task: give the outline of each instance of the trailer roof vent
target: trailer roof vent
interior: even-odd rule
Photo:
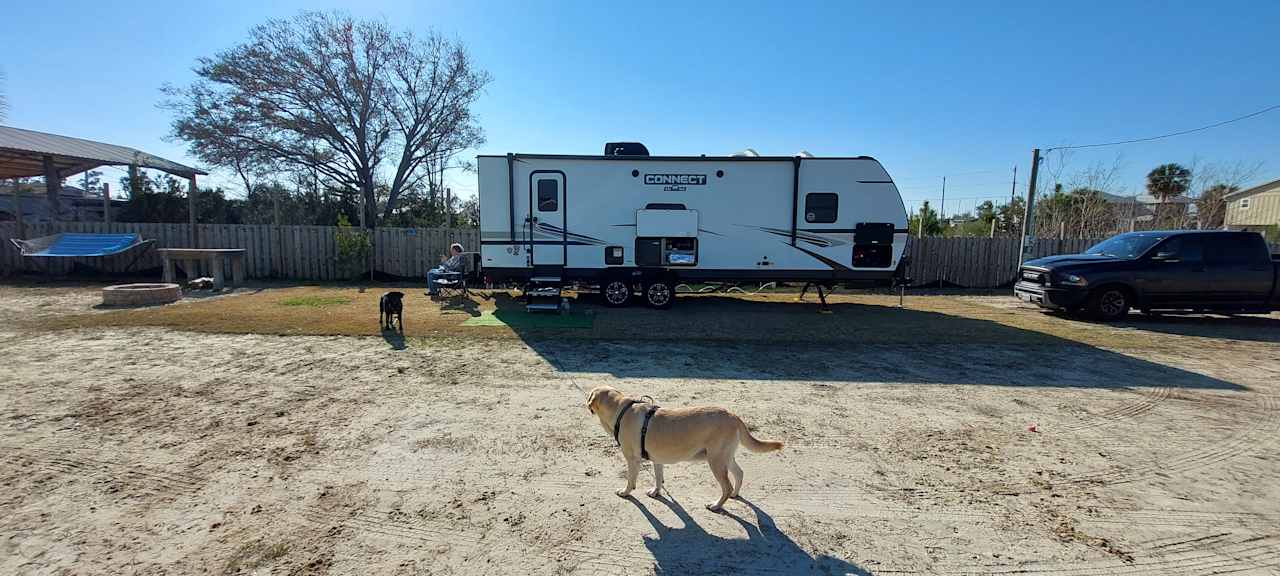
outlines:
[[[738,157],[759,157],[759,153],[755,150],[751,148],[747,148],[742,151],[734,154],[733,156]]]
[[[803,158],[814,158],[814,155],[809,152],[810,151],[804,150],[802,150],[796,155]]]
[[[642,143],[634,142],[611,142],[605,144],[604,151],[604,156],[650,156],[648,149]]]

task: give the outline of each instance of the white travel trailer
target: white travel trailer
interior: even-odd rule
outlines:
[[[767,157],[748,154],[724,157],[650,156],[642,144],[609,143],[603,156],[517,154],[478,157],[482,267],[489,280],[525,283],[532,309],[558,307],[560,286],[569,283],[597,284],[607,305],[624,306],[638,293],[650,307],[666,308],[674,301],[674,285],[684,282],[733,281],[800,281],[823,285],[890,285],[899,269],[907,237],[907,214],[896,186],[880,163],[871,157]],[[555,296],[550,303],[534,304],[536,296]]]

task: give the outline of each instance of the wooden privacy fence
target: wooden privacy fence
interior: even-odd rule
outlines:
[[[198,229],[200,248],[246,248],[245,269],[249,278],[282,278],[308,280],[344,280],[350,273],[340,265],[337,238],[339,228],[330,226],[296,226],[200,224]],[[416,228],[377,228],[372,235],[374,271],[397,276],[424,278],[428,270],[437,265],[451,243],[458,242],[469,251],[479,251],[479,233],[473,229]],[[27,223],[25,237],[32,238],[63,232],[110,233],[138,233],[145,239],[155,239],[154,248],[190,248],[189,225],[152,223],[62,223]],[[0,274],[23,270],[66,274],[76,262],[110,272],[125,272],[136,256],[134,252],[104,258],[44,259],[38,264],[22,258],[9,239],[17,236],[16,223],[4,222],[0,224]],[[162,265],[158,253],[150,250],[132,267],[136,270],[156,269]]]
[[[917,285],[951,285],[970,288],[991,288],[1013,285],[1017,271],[1020,242],[1018,237],[998,238],[974,237],[911,237],[906,252],[911,259],[906,274]],[[1042,239],[1037,240],[1031,251],[1031,258],[1063,254],[1079,253],[1104,239]],[[1280,253],[1280,244],[1270,245],[1271,253]]]
[[[998,287],[1012,284],[1016,275],[1019,258],[1020,239],[1016,237],[989,238],[985,237],[913,237],[909,239],[906,253],[910,258],[906,275],[917,285],[951,285],[974,288]],[[1077,253],[1100,241],[1096,239],[1039,239],[1032,248],[1032,257]]]
[[[345,280],[338,258],[337,227],[201,224],[199,230],[201,248],[246,248],[246,274],[251,278],[281,278],[311,280]],[[910,260],[906,274],[918,285],[950,285],[975,288],[999,287],[1012,284],[1017,272],[1019,238],[912,237],[906,249]],[[451,242],[461,243],[468,252],[479,250],[479,234],[475,229],[413,228],[376,228],[373,234],[374,270],[395,276],[423,278],[428,270],[437,265]],[[155,248],[189,248],[189,225],[145,223],[39,223],[26,225],[27,239],[62,232],[118,233],[139,232],[144,239],[156,239]],[[44,270],[24,260],[8,239],[16,236],[16,225],[11,222],[0,223],[0,274],[23,270]],[[1033,257],[1080,252],[1101,239],[1039,239],[1032,249]],[[123,272],[135,258],[133,252],[101,259],[69,259],[112,272]],[[162,264],[154,249],[136,263],[135,269],[155,269]],[[51,273],[65,273],[72,266],[68,259],[46,259]],[[1273,246],[1271,251],[1280,253],[1280,246]]]

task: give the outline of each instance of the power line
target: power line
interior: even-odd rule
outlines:
[[[1203,131],[1251,118],[1280,108],[1280,103],[1272,106],[1232,119],[1196,128],[1150,137],[1103,143],[1054,147],[1046,148],[1043,152],[1074,149],[1103,147],[1152,141],[1182,135]]]

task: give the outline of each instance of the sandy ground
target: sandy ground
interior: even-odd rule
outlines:
[[[567,339],[529,335],[487,338],[410,338],[398,347],[379,337],[209,334],[152,327],[101,327],[54,331],[25,327],[24,317],[85,311],[97,298],[85,289],[0,287],[0,574],[900,574],[1277,574],[1280,554],[1280,316],[1159,322],[1092,329],[1117,334],[1105,348],[1059,337],[1021,338],[974,323],[960,325],[974,334],[925,343],[867,338],[842,342],[689,341],[670,331],[639,339]],[[787,442],[781,453],[739,456],[746,473],[745,500],[729,502],[726,515],[704,510],[718,489],[705,464],[668,466],[666,500],[617,498],[624,467],[611,438],[584,408],[583,390],[602,382],[667,405],[720,404],[740,413],[760,437]],[[999,298],[930,297],[958,301],[1021,326],[1091,330]],[[658,327],[673,313],[627,310]],[[739,312],[746,328],[754,321],[749,303]]]

